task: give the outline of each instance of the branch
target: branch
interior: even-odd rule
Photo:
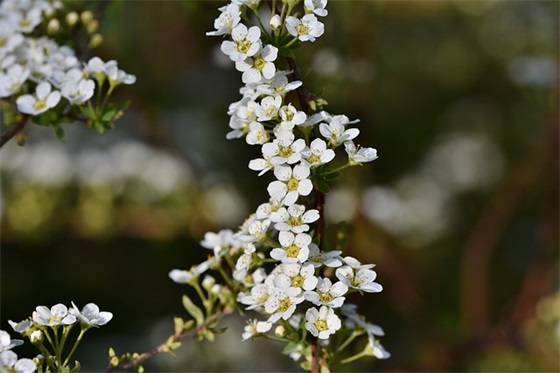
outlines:
[[[137,367],[150,358],[165,352],[170,351],[166,343],[162,343],[162,344],[142,354],[138,357],[126,363],[115,366],[109,366],[105,372],[111,372],[120,371]],[[174,333],[173,338],[178,341],[195,336],[210,325],[224,316],[231,313],[233,310],[231,307],[225,306],[220,313],[215,314],[209,318],[202,324],[194,328],[187,331],[183,330]]]
[[[27,115],[22,115],[18,123],[16,123],[10,131],[0,137],[0,148],[3,146],[10,140],[15,136],[22,131],[27,123],[29,116]]]

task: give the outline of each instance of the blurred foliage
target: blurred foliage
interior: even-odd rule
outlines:
[[[559,371],[560,328],[558,294],[558,49],[559,7],[558,2],[435,1],[330,1],[324,36],[297,52],[305,85],[329,101],[329,111],[361,119],[362,145],[376,147],[381,157],[373,164],[345,172],[337,188],[327,194],[327,217],[332,224],[349,221],[348,253],[365,262],[374,262],[383,293],[355,299],[361,311],[385,329],[384,344],[393,358],[377,362],[369,361],[343,369],[358,371]],[[235,227],[266,197],[267,176],[258,179],[246,166],[259,150],[240,141],[226,141],[228,104],[239,99],[240,76],[218,52],[219,41],[203,36],[211,28],[220,3],[203,1],[143,2],[87,2],[99,15],[104,44],[96,53],[105,59],[117,58],[120,66],[139,77],[136,84],[117,93],[133,103],[111,132],[96,137],[79,128],[68,128],[65,144],[56,143],[49,132],[30,131],[25,149],[9,144],[1,150],[2,202],[2,329],[7,319],[22,320],[39,304],[93,301],[116,317],[97,339],[78,352],[85,370],[104,370],[108,345],[124,350],[146,350],[165,339],[172,327],[172,314],[182,315],[180,298],[184,289],[168,280],[167,271],[199,262],[207,253],[196,244],[206,231]],[[296,370],[273,346],[239,342],[242,325],[232,321],[231,330],[211,345],[187,344],[174,363],[167,357],[154,359],[150,370],[181,371]]]

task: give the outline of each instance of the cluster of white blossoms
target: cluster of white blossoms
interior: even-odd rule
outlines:
[[[80,325],[81,331],[79,336],[67,359],[69,363],[70,358],[82,336],[88,329],[105,325],[113,318],[112,312],[100,311],[96,304],[90,303],[80,309],[72,302],[72,306],[68,307],[60,303],[50,308],[45,306],[37,306],[30,317],[20,322],[8,321],[13,330],[28,338],[31,343],[39,348],[41,353],[33,359],[17,359],[17,355],[9,350],[13,347],[22,344],[22,340],[10,340],[9,333],[0,330],[0,371],[15,372],[34,372],[40,367],[39,371],[47,371],[54,368],[54,371],[63,371],[64,367],[56,364],[62,361],[62,355],[65,351],[64,346],[70,331],[75,325]],[[48,370],[42,369],[44,363]],[[62,327],[62,333],[57,332]]]
[[[49,32],[55,36],[62,24],[56,16],[63,11],[63,3],[58,0],[3,0],[0,4],[0,99],[14,101],[19,112],[34,116],[44,113],[62,103],[66,105],[82,105],[92,98],[96,90],[96,85],[92,77],[97,81],[97,89],[107,80],[110,85],[110,91],[119,84],[130,84],[135,83],[136,77],[118,69],[116,61],[104,62],[96,56],[85,63],[78,58],[74,49],[67,45],[60,45],[52,38],[46,36]],[[65,18],[66,27],[74,27],[80,18],[76,12],[68,12]],[[96,25],[91,12],[87,11],[81,14],[82,23]],[[37,32],[37,27],[44,27],[47,31]]]
[[[178,283],[190,283],[207,270],[219,267],[221,258],[229,256],[236,258],[233,268],[234,289],[238,289],[237,302],[264,315],[264,320],[250,320],[243,335],[243,340],[267,333],[276,325],[275,334],[282,336],[284,324],[304,329],[324,343],[341,328],[360,328],[368,334],[373,355],[379,358],[390,357],[375,337],[383,334],[381,328],[363,320],[345,300],[351,292],[377,293],[383,289],[377,282],[373,264],[365,264],[336,250],[326,251],[318,226],[321,219],[321,187],[316,184],[347,167],[372,161],[378,157],[374,148],[362,148],[353,142],[360,130],[351,126],[359,122],[344,115],[334,115],[322,110],[315,110],[312,103],[290,102],[288,97],[297,97],[294,91],[303,89],[303,84],[287,60],[291,56],[285,52],[282,60],[280,51],[298,43],[313,41],[323,34],[324,26],[318,19],[327,15],[327,0],[280,0],[264,5],[258,0],[234,0],[220,9],[221,13],[214,23],[215,30],[206,34],[226,37],[221,46],[221,51],[228,56],[242,76],[241,100],[230,105],[228,112],[230,116],[228,139],[244,138],[247,144],[260,146],[261,155],[249,163],[249,168],[263,175],[269,171],[274,177],[267,187],[270,199],[251,214],[237,232],[223,230],[218,233],[207,233],[201,245],[214,253],[208,260],[188,271],[174,270],[169,276]],[[295,9],[301,2],[303,6],[300,15]],[[296,359],[302,355],[295,350],[291,355]],[[266,11],[260,12],[261,4]]]

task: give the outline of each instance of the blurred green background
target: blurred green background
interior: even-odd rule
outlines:
[[[387,334],[380,340],[393,357],[384,361],[363,360],[334,370],[347,371],[444,371],[559,372],[560,298],[558,291],[558,121],[559,3],[550,1],[329,1],[324,36],[298,50],[296,55],[306,86],[327,100],[329,112],[361,119],[359,144],[376,147],[381,157],[373,163],[346,171],[326,199],[328,222],[349,221],[352,233],[347,252],[365,262],[374,262],[384,292],[352,299],[371,321],[382,326]],[[187,288],[173,283],[166,274],[173,268],[185,268],[204,259],[207,252],[198,245],[205,232],[237,227],[267,196],[268,175],[261,178],[247,168],[249,160],[260,155],[258,147],[249,147],[241,140],[227,142],[229,103],[239,100],[240,75],[219,51],[220,37],[206,37],[224,1],[117,1],[86,3],[99,14],[104,44],[91,53],[107,59],[117,59],[121,68],[137,76],[137,84],[116,90],[122,99],[131,98],[132,105],[117,123],[117,128],[101,136],[78,125],[67,125],[67,142],[59,143],[48,129],[28,126],[29,140],[24,148],[11,143],[1,149],[1,309],[2,329],[10,330],[6,320],[23,320],[39,305],[96,303],[116,316],[107,326],[90,332],[76,355],[86,371],[105,370],[109,345],[119,352],[147,350],[165,340],[172,328],[172,315],[185,315],[180,299]],[[278,352],[282,347],[262,341],[239,342],[244,320],[229,316],[230,330],[213,344],[187,342],[174,360],[168,356],[155,357],[145,368],[152,371],[295,371],[298,367]],[[19,347],[18,355],[31,357],[35,350]]]

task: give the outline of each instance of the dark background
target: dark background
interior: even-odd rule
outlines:
[[[375,265],[384,292],[353,299],[369,320],[385,328],[381,342],[393,356],[386,361],[363,360],[334,370],[349,371],[559,371],[560,307],[558,280],[558,2],[541,1],[329,1],[324,36],[295,52],[305,85],[328,101],[327,111],[361,119],[359,144],[378,148],[379,160],[347,171],[327,197],[327,218],[332,224],[346,219],[352,228],[348,254]],[[107,59],[117,59],[121,68],[139,78],[134,86],[117,88],[116,96],[133,102],[115,129],[101,136],[77,124],[66,126],[67,140],[59,143],[48,129],[28,126],[29,140],[23,149],[10,142],[1,152],[2,198],[1,307],[2,329],[11,331],[6,320],[21,320],[29,316],[36,306],[93,302],[116,316],[107,326],[89,332],[76,357],[87,371],[101,371],[107,366],[107,349],[143,352],[164,341],[171,331],[173,315],[184,315],[180,297],[188,289],[172,282],[166,273],[204,260],[207,252],[198,245],[205,232],[235,227],[268,196],[265,189],[269,180],[246,168],[249,160],[258,156],[258,147],[247,146],[243,140],[226,141],[228,104],[239,99],[240,75],[219,51],[220,37],[205,37],[224,3],[211,1],[87,2],[92,10],[106,9],[99,15],[104,44],[91,53]],[[155,358],[145,367],[153,371],[292,371],[298,367],[278,352],[281,346],[256,341],[239,342],[244,321],[233,315],[226,320],[231,329],[213,344],[187,342],[174,361],[169,355]],[[36,352],[20,347],[17,355],[31,357]]]

